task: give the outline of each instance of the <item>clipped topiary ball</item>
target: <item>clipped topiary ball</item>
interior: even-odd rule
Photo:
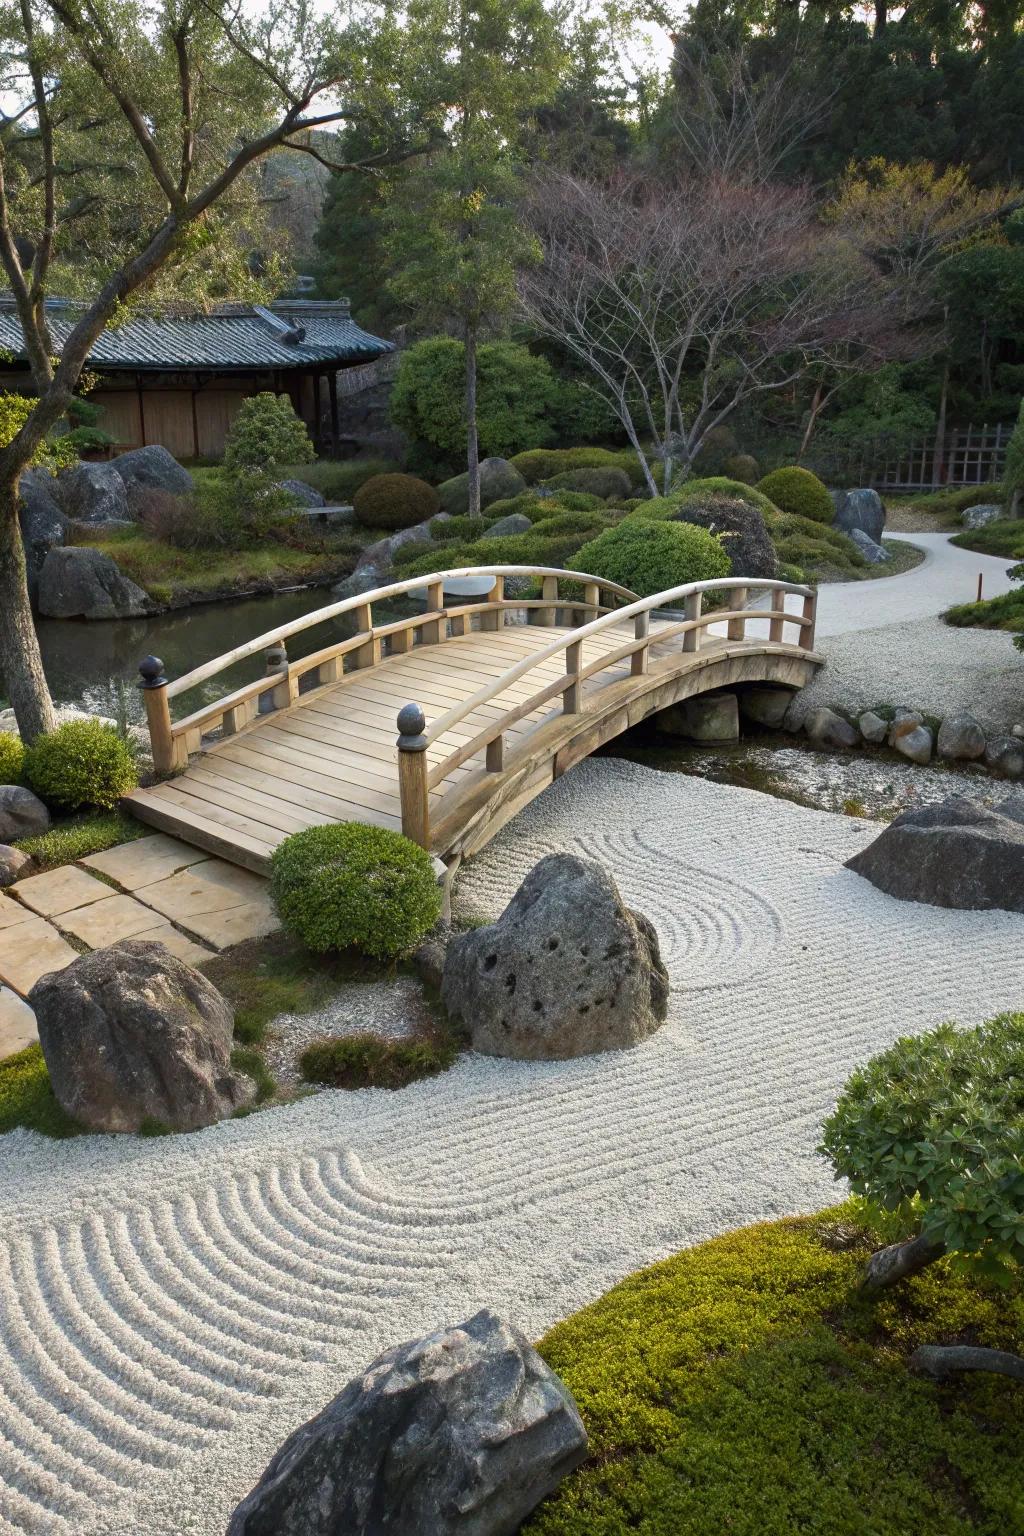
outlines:
[[[86,807],[111,810],[120,798],[138,785],[138,771],[134,747],[117,733],[116,728],[93,719],[68,720],[51,733],[41,736],[25,751],[23,775],[27,784],[44,802],[57,809],[71,811]]]
[[[440,510],[440,499],[437,492],[425,481],[415,476],[402,473],[389,473],[372,476],[358,489],[353,499],[356,518],[364,527],[389,531],[399,531],[428,520]]]
[[[552,488],[594,495],[603,501],[612,498],[624,499],[629,497],[632,489],[630,477],[623,469],[615,467],[594,467],[577,469],[558,474],[546,483]]]
[[[3,729],[0,733],[0,784],[17,784],[21,781],[25,751],[20,738]]]
[[[255,469],[269,471],[278,466],[312,463],[316,456],[306,425],[298,415],[287,395],[263,391],[243,401],[228,431],[223,462],[225,469],[232,471]]]
[[[271,894],[286,930],[314,953],[354,948],[377,959],[390,959],[406,951],[433,926],[441,912],[442,898],[429,854],[397,832],[352,822],[310,827],[283,840],[271,859]]]
[[[712,580],[730,575],[730,559],[718,538],[704,529],[688,523],[654,522],[633,514],[581,547],[573,559],[576,570],[616,582],[642,597],[694,581]]]
[[[804,517],[816,522],[830,524],[834,515],[834,507],[828,491],[823,482],[811,472],[798,466],[791,466],[775,470],[758,482],[757,489],[770,499],[782,512]]]

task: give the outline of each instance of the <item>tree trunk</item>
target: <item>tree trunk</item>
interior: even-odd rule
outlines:
[[[465,395],[468,447],[467,454],[468,482],[468,516],[479,517],[481,512],[478,430],[477,425],[477,367],[476,326],[467,322],[465,337],[466,390]]]
[[[874,36],[877,38],[882,36],[886,29],[888,16],[888,0],[875,0],[874,10],[875,16]]]
[[[889,1246],[874,1253],[869,1260],[860,1288],[861,1295],[870,1297],[919,1272],[944,1255],[945,1251],[944,1245],[921,1235],[914,1238]]]
[[[23,741],[28,744],[40,735],[54,729],[56,722],[53,706],[46,681],[29,599],[25,555],[18,517],[18,495],[16,481],[0,487],[0,668]]]
[[[1024,1357],[1013,1353],[984,1347],[962,1346],[920,1346],[912,1353],[910,1361],[912,1367],[924,1371],[938,1379],[943,1379],[953,1374],[966,1371],[982,1371],[1005,1375],[1024,1382]]]
[[[795,461],[799,465],[810,444],[817,418],[822,405],[822,396],[823,392],[821,382],[817,381],[815,388],[814,395],[811,403],[809,417]]]
[[[944,365],[934,443],[932,480],[933,488],[940,488],[944,481],[945,473],[945,462],[944,458],[948,393],[950,368],[948,358]]]

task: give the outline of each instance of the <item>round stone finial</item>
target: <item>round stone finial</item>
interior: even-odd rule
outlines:
[[[162,660],[151,655],[143,659],[138,668],[142,681],[141,686],[145,688],[154,688],[164,686],[167,680],[164,674],[164,664]]]
[[[424,712],[418,704],[411,702],[403,706],[398,715],[397,720],[398,729],[402,736],[409,737],[418,737],[425,731],[426,723]]]

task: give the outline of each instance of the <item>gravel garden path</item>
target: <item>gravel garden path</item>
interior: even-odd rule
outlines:
[[[610,864],[627,899],[656,922],[673,984],[669,1022],[635,1051],[558,1064],[514,1063],[467,1055],[447,1074],[400,1092],[326,1093],[186,1137],[152,1139],[87,1137],[56,1143],[19,1131],[0,1140],[0,1527],[5,1536],[222,1536],[228,1514],[281,1440],[382,1348],[492,1304],[534,1336],[639,1266],[738,1224],[823,1206],[836,1190],[815,1151],[819,1125],[851,1067],[902,1034],[953,1016],[967,1024],[1021,1004],[1022,915],[951,912],[894,901],[842,867],[879,830],[875,824],[813,811],[755,793],[605,759],[584,763],[523,812],[465,872],[465,895],[497,912],[538,857],[557,848],[580,849]]]

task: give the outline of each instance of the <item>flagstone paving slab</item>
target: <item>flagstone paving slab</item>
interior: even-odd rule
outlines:
[[[126,894],[111,894],[104,899],[60,916],[60,928],[96,950],[105,948],[124,939],[137,937],[158,939],[182,958],[209,959],[211,954],[181,934],[149,907]]]
[[[81,907],[87,904],[105,899],[110,893],[110,886],[73,865],[67,865],[18,881],[12,889],[19,901],[42,916],[54,917]]]
[[[210,856],[200,849],[192,847],[166,834],[158,833],[84,858],[79,862],[87,868],[98,871],[115,880],[119,886],[130,892],[167,878],[184,869],[210,860]]]
[[[38,1039],[35,1015],[30,1006],[13,991],[0,985],[0,1060],[24,1049]]]
[[[249,903],[220,911],[196,914],[186,919],[180,919],[181,925],[215,949],[219,951],[240,943],[268,936],[280,930],[279,921],[269,905]]]
[[[62,969],[77,957],[78,952],[68,944],[51,924],[41,917],[29,917],[26,921],[0,931],[0,980],[24,996],[41,976],[49,972]]]
[[[219,950],[232,945],[276,932],[280,926],[271,902],[268,883],[262,877],[219,860],[209,860],[163,880],[135,890],[135,897]]]
[[[0,931],[23,923],[31,919],[33,915],[30,910],[8,896],[0,893]]]

